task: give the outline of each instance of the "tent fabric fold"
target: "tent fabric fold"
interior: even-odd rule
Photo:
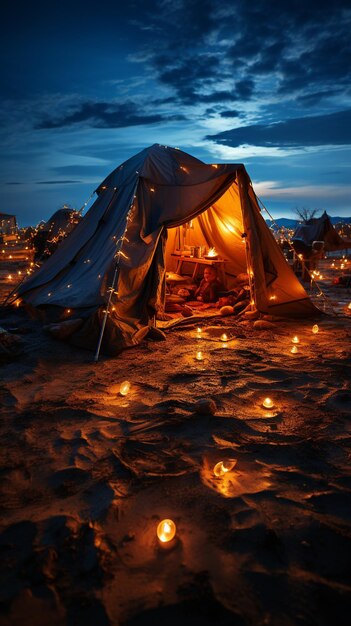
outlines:
[[[171,269],[177,233],[184,223],[192,223],[193,235],[199,243],[214,246],[224,260],[228,289],[237,274],[249,271],[253,280],[256,306],[260,312],[294,317],[312,315],[318,313],[300,283],[290,268],[261,215],[249,176],[242,164],[206,164],[177,149],[155,144],[136,155],[115,169],[96,189],[97,199],[84,217],[51,257],[20,287],[19,296],[32,307],[43,309],[53,306],[62,311],[69,309],[73,315],[85,320],[78,332],[71,336],[72,343],[91,348],[97,337],[106,303],[110,295],[111,282],[117,265],[117,279],[111,298],[111,304],[102,347],[104,352],[114,354],[139,342],[154,315],[164,307],[166,268]]]

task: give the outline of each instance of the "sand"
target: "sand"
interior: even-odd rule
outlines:
[[[22,309],[0,311],[0,323],[16,340],[16,350],[1,364],[1,520],[0,533],[1,577],[1,625],[80,625],[204,625],[341,626],[349,624],[351,607],[351,474],[350,470],[351,418],[351,326],[349,317],[322,317],[317,335],[311,332],[313,321],[275,322],[269,330],[255,330],[252,322],[239,323],[235,318],[209,319],[204,328],[204,339],[197,338],[196,326],[166,331],[167,341],[149,341],[114,358],[103,357],[94,365],[91,354],[50,338]],[[168,550],[160,547],[155,528],[163,518],[171,518],[177,526],[176,539]],[[220,461],[237,461],[232,470],[217,478],[212,467]],[[124,397],[118,394],[121,381],[131,381],[130,393]],[[291,338],[299,335],[298,354],[291,354]],[[263,409],[262,402],[267,395],[275,402],[272,410]],[[350,292],[343,291],[339,312],[343,312]],[[230,338],[225,348],[217,336],[224,331]],[[198,349],[204,354],[204,361],[194,359]]]

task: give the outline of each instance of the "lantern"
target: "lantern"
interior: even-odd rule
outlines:
[[[296,345],[294,345],[291,349],[291,353],[294,354],[298,353],[298,349]]]
[[[170,519],[164,519],[158,524],[157,529],[157,536],[159,541],[164,544],[170,542],[175,537],[176,531],[176,526],[174,522]]]
[[[197,336],[201,338],[202,334],[202,329],[199,327],[198,326],[196,333],[197,331]]]
[[[319,331],[319,326],[316,324],[312,326],[312,332],[313,334],[317,334]]]
[[[205,359],[204,358],[202,351],[197,351],[196,353],[196,357],[195,357],[197,361],[201,361]]]
[[[266,397],[262,403],[264,408],[270,409],[274,407],[274,403],[271,398],[267,397]]]
[[[296,336],[295,335],[292,339],[292,343],[297,344],[299,343],[299,338]]]
[[[131,385],[129,381],[125,381],[121,383],[119,392],[121,396],[125,396],[129,393],[131,386]]]
[[[227,342],[228,338],[226,334],[224,333],[223,333],[220,338],[221,341],[223,342]]]

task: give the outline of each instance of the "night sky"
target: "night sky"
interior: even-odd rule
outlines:
[[[21,226],[44,220],[64,204],[80,208],[104,177],[119,164],[148,145],[159,143],[181,148],[206,162],[243,162],[252,178],[257,193],[275,217],[293,216],[296,208],[326,209],[330,215],[351,215],[350,196],[351,88],[351,2],[340,0],[296,0],[273,2],[262,0],[158,0],[102,1],[19,2],[13,0],[2,9],[0,45],[2,49],[0,211],[16,214]]]

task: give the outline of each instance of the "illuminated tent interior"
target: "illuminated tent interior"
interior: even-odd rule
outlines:
[[[177,149],[156,144],[139,153],[115,169],[96,190],[97,199],[85,216],[52,256],[18,289],[18,294],[27,305],[51,319],[66,321],[69,310],[72,343],[94,349],[99,338],[101,326],[105,326],[102,349],[105,353],[116,354],[122,349],[137,344],[150,331],[155,315],[164,308],[166,270],[173,270],[176,258],[171,256],[175,249],[177,234],[185,223],[191,224],[193,241],[198,245],[214,246],[225,262],[226,283],[229,289],[237,273],[248,272],[253,280],[255,305],[260,312],[290,317],[306,317],[317,312],[300,283],[289,266],[261,215],[253,188],[244,166],[240,164],[206,164]]]

